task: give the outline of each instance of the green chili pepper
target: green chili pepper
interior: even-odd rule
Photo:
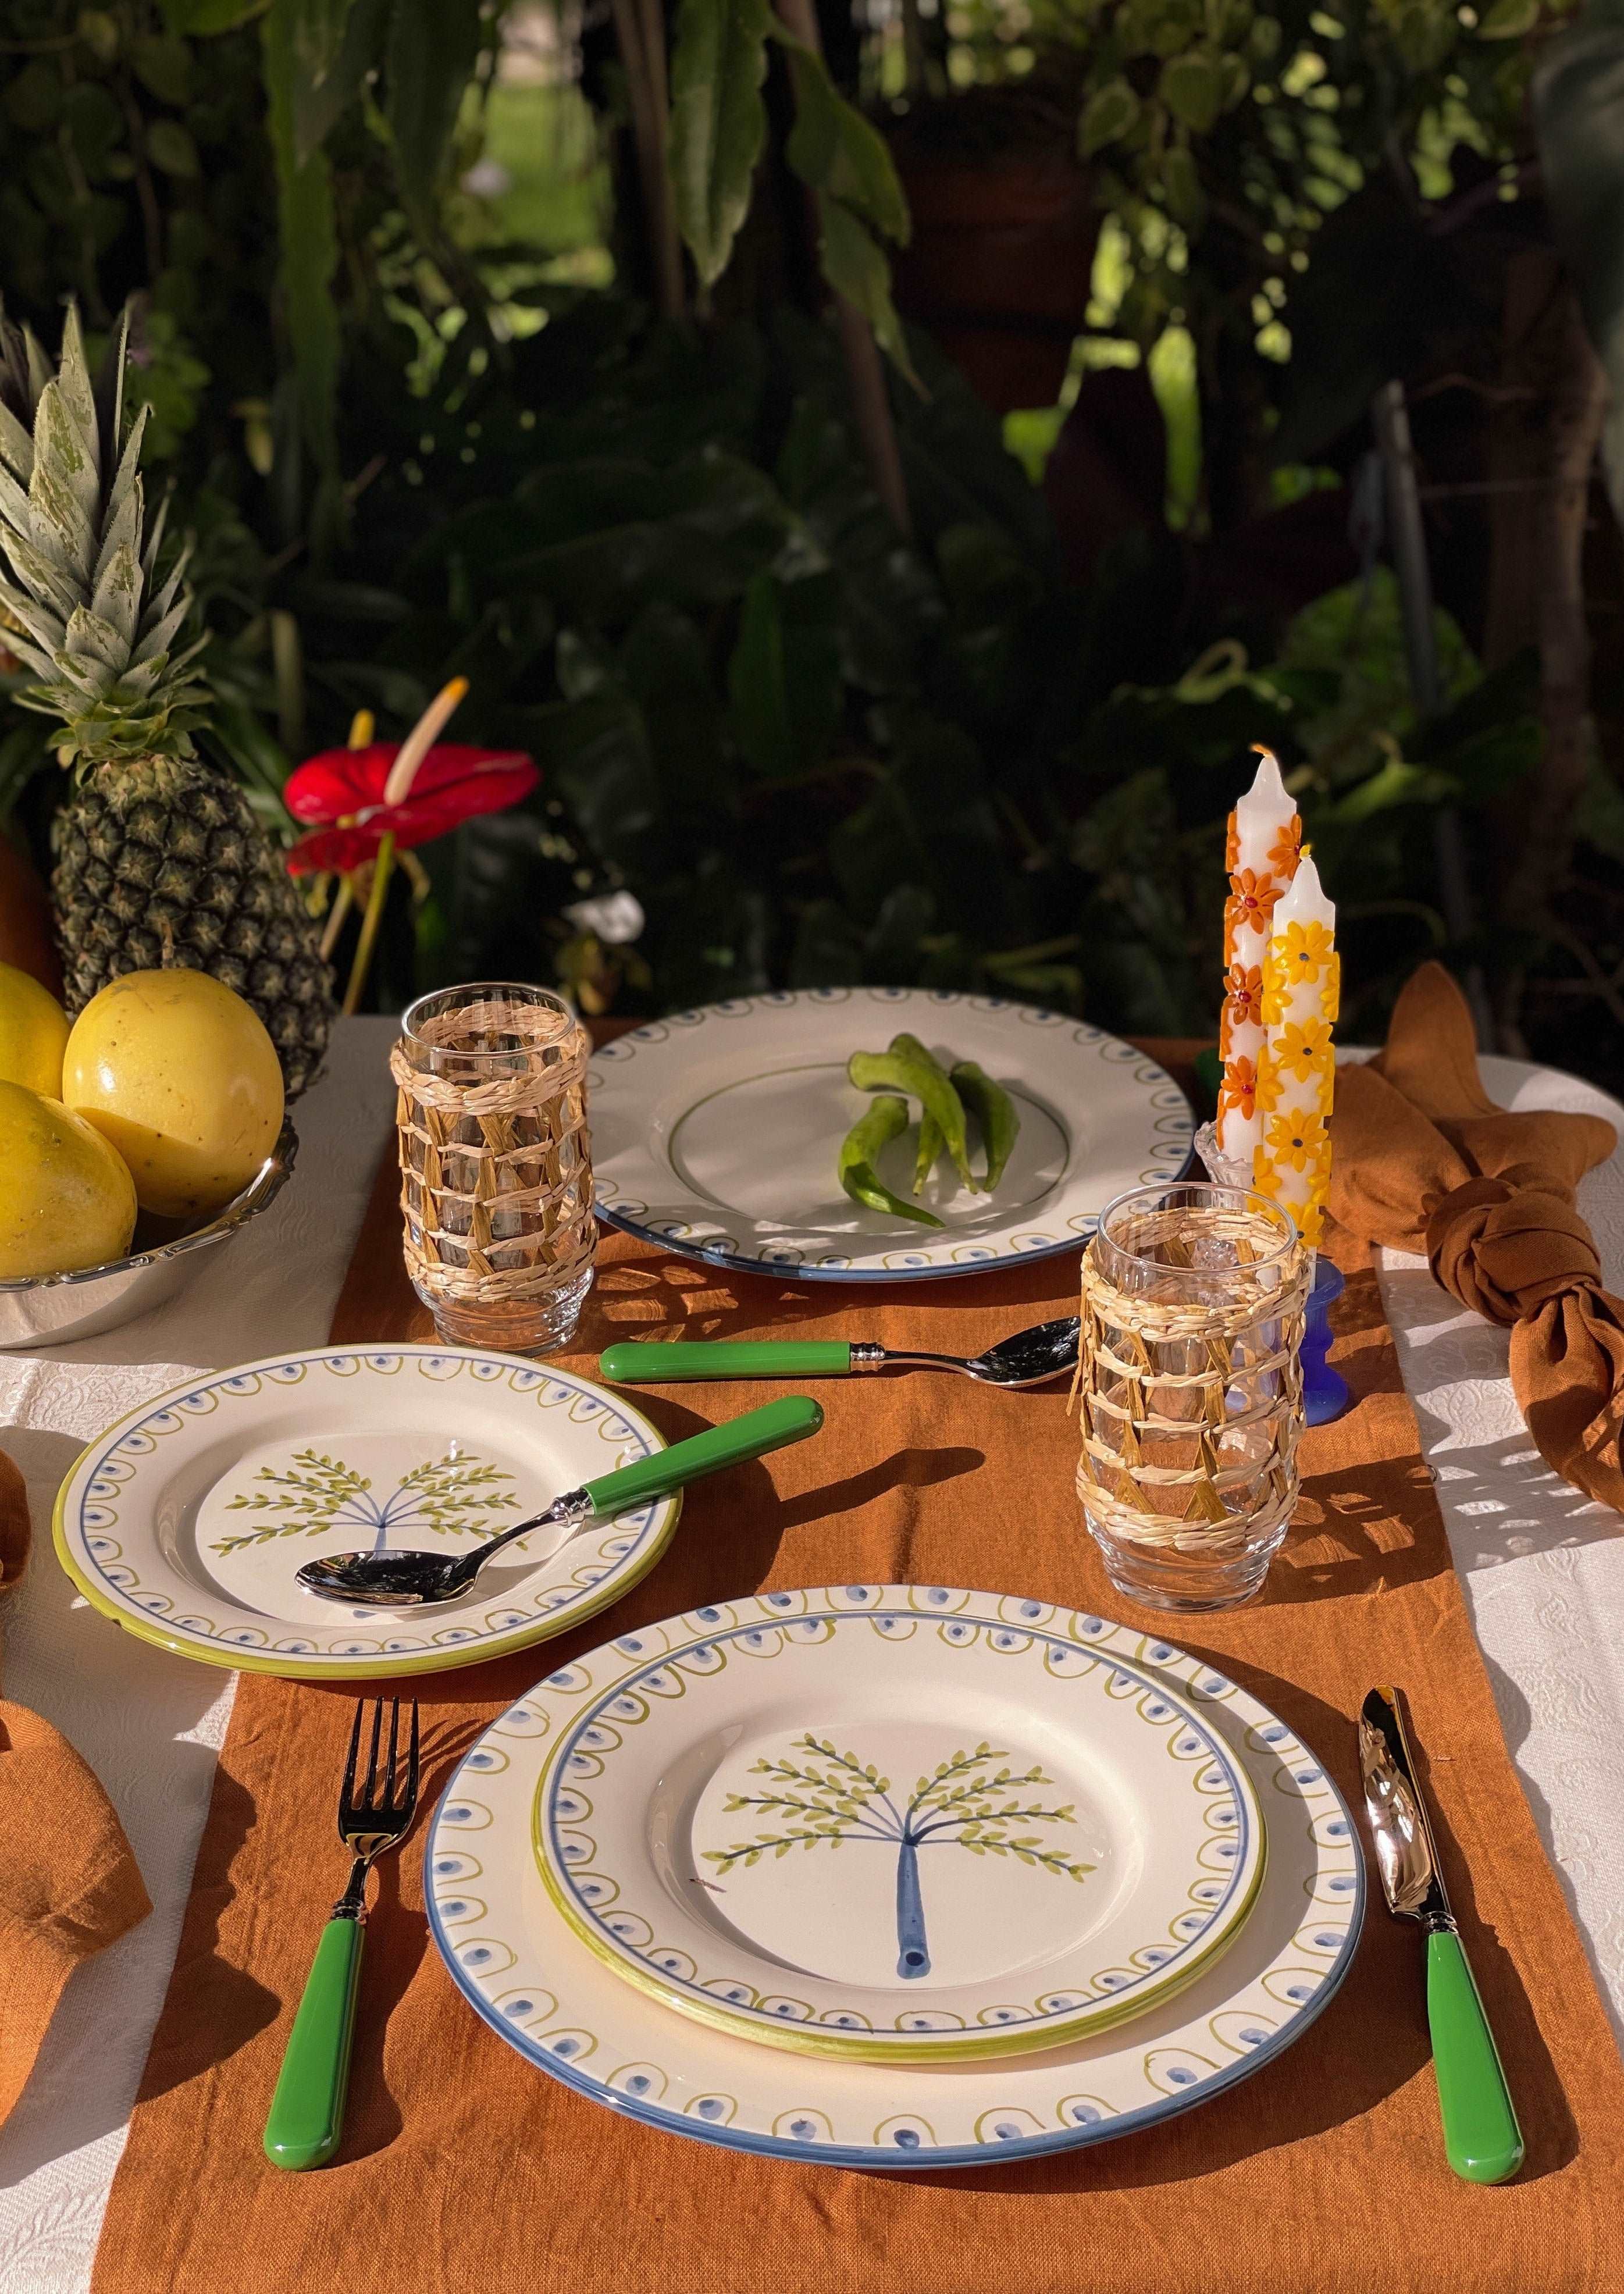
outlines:
[[[994,1192],[1003,1175],[1021,1126],[1011,1096],[974,1062],[958,1062],[951,1070],[951,1079],[962,1103],[975,1115],[980,1127],[987,1158],[987,1168],[982,1185],[986,1192]]]
[[[969,1167],[964,1109],[947,1075],[924,1046],[911,1036],[900,1035],[885,1053],[854,1053],[848,1062],[848,1078],[859,1089],[906,1094],[919,1101],[925,1114],[934,1118],[957,1172],[966,1186],[975,1186]]]
[[[922,1112],[919,1129],[913,1192],[916,1196],[920,1194],[926,1181],[945,1150],[945,1143],[939,1127],[927,1109]]]
[[[890,1191],[878,1176],[878,1159],[885,1146],[906,1128],[909,1118],[905,1101],[893,1096],[882,1096],[857,1121],[843,1141],[839,1156],[839,1177],[844,1192],[857,1203],[915,1223],[939,1227],[946,1223],[931,1212],[904,1200]]]

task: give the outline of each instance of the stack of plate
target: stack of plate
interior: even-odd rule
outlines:
[[[1121,1626],[1032,1600],[941,1588],[851,1586],[741,1598],[629,1633],[548,1678],[489,1729],[463,1761],[435,1815],[428,1851],[431,1920],[451,1972],[478,2012],[529,2059],[592,2098],[654,2124],[736,2149],[857,2166],[952,2167],[1105,2140],[1208,2099],[1296,2038],[1336,1990],[1353,1951],[1362,1908],[1362,1869],[1345,1804],[1283,1721],[1197,1658]]]

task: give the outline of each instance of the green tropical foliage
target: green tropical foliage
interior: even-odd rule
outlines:
[[[1295,611],[1233,602],[1202,553],[1298,490],[1347,476],[1370,391],[1393,374],[1495,376],[1505,255],[1541,233],[1530,90],[1553,216],[1604,361],[1619,358],[1612,167],[1618,35],[1609,13],[1507,0],[1472,12],[1424,0],[1258,9],[1245,0],[1052,0],[1018,15],[989,0],[915,23],[942,84],[1056,61],[1097,199],[1115,219],[1107,327],[1117,350],[1181,342],[1190,353],[1181,533],[1149,518],[1073,581],[1043,492],[933,342],[898,317],[889,264],[909,240],[908,205],[884,133],[891,53],[876,34],[859,87],[762,0],[677,0],[667,14],[669,102],[660,158],[684,289],[680,313],[661,316],[626,56],[591,51],[576,85],[548,20],[461,0],[5,0],[11,70],[0,99],[0,224],[10,307],[53,332],[61,296],[78,297],[93,353],[135,289],[150,489],[172,484],[221,701],[205,740],[272,824],[291,762],[344,738],[357,708],[398,736],[445,677],[470,679],[455,737],[526,746],[544,770],[538,797],[429,848],[392,892],[376,985],[380,1003],[481,972],[565,979],[589,1007],[643,1012],[775,985],[868,980],[976,988],[1059,1005],[1144,1033],[1202,1030],[1215,1011],[1222,824],[1256,739],[1277,746],[1345,919],[1350,1032],[1380,1027],[1385,997],[1420,953],[1537,968],[1555,942],[1507,934],[1486,894],[1475,940],[1445,923],[1433,840],[1441,809],[1458,812],[1480,884],[1491,885],[1511,790],[1533,791],[1541,753],[1538,664],[1518,654],[1486,677],[1457,620],[1438,620],[1447,705],[1428,721],[1414,711],[1393,578],[1379,562]],[[41,728],[10,708],[0,721],[0,807],[42,852],[57,791]],[[1596,883],[1624,868],[1624,799],[1599,762],[1574,818]],[[832,284],[889,356],[878,417],[822,304]],[[885,505],[875,419],[901,468],[909,532]]]

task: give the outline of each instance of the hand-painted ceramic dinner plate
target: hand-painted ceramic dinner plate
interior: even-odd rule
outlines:
[[[310,1350],[199,1377],[129,1414],[85,1449],[62,1486],[53,1522],[58,1557],[90,1604],[137,1636],[210,1664],[305,1679],[364,1678],[433,1672],[502,1655],[561,1632],[606,1607],[651,1568],[675,1530],[680,1500],[667,1498],[561,1541],[556,1530],[518,1541],[494,1559],[463,1598],[431,1608],[391,1612],[333,1603],[297,1585],[296,1568],[324,1553],[366,1549],[465,1550],[594,1477],[664,1446],[654,1426],[620,1398],[566,1371],[508,1355],[409,1346]]]
[[[1246,1772],[1266,1814],[1270,1853],[1252,1911],[1230,1948],[1181,1991],[1149,2004],[1141,2017],[1052,2049],[981,2062],[901,2065],[790,2054],[676,2013],[621,1978],[575,1933],[552,1900],[535,1866],[530,1831],[532,1798],[551,1754],[585,1708],[623,1679],[743,1625],[782,1635],[795,1617],[820,1609],[879,1610],[908,1600],[907,1590],[849,1586],[719,1604],[629,1636],[542,1681],[492,1725],[460,1763],[434,1818],[426,1852],[431,1926],[452,1974],[477,2012],[528,2060],[581,2093],[648,2124],[739,2151],[862,2168],[956,2168],[1085,2145],[1147,2127],[1222,2093],[1297,2039],[1333,1995],[1352,1961],[1363,1910],[1363,1869],[1347,1809],[1314,1758],[1275,1714],[1198,1658],[1123,1625],[986,1593],[926,1628],[1057,1632],[1107,1665],[1133,1664],[1190,1703]]]
[[[1048,2047],[1128,2018],[1190,1980],[1236,1936],[1265,1866],[1264,1824],[1246,1770],[1190,1703],[1134,1661],[1100,1658],[1066,1615],[1045,1624],[984,1618],[978,1597],[943,1588],[908,1588],[876,1605],[757,1604],[676,1657],[661,1651],[588,1698],[563,1737],[537,1796],[534,1845],[545,1884],[587,1945],[670,2007],[796,2051],[897,2062],[948,2061]]]
[[[741,1268],[845,1282],[955,1276],[990,1265],[1081,1249],[1105,1205],[1125,1188],[1177,1176],[1188,1163],[1195,1120],[1183,1094],[1163,1070],[1124,1042],[1062,1015],[988,997],[922,990],[839,988],[737,999],[654,1021],[598,1050],[588,1072],[597,1209],[612,1224],[688,1256]],[[1020,1117],[1020,1135],[995,1194],[972,1194],[938,1169],[920,1199],[946,1222],[936,1229],[855,1205],[840,1188],[836,1157],[845,1134],[872,1100],[846,1081],[846,1061],[856,1049],[881,1050],[901,1030],[914,1032],[943,1060],[973,1060],[1011,1092]],[[881,1174],[897,1194],[911,1196],[914,1145],[908,1133],[887,1148]]]

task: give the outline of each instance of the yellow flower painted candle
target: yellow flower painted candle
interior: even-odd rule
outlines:
[[[1330,1167],[1330,1120],[1334,1085],[1332,1029],[1339,1004],[1339,961],[1335,946],[1335,909],[1322,890],[1313,859],[1305,857],[1274,908],[1261,998],[1264,1039],[1254,1094],[1260,1134],[1254,1149],[1254,1185],[1291,1212],[1305,1241],[1314,1246],[1320,1239]]]
[[[1225,978],[1220,1041],[1223,1074],[1215,1127],[1218,1145],[1225,1154],[1251,1159],[1263,1135],[1263,1115],[1255,1098],[1266,1030],[1263,1016],[1263,970],[1275,906],[1295,874],[1301,842],[1301,821],[1281,780],[1277,760],[1265,749],[1251,789],[1240,798],[1230,818],[1226,860],[1230,887],[1225,912]]]

